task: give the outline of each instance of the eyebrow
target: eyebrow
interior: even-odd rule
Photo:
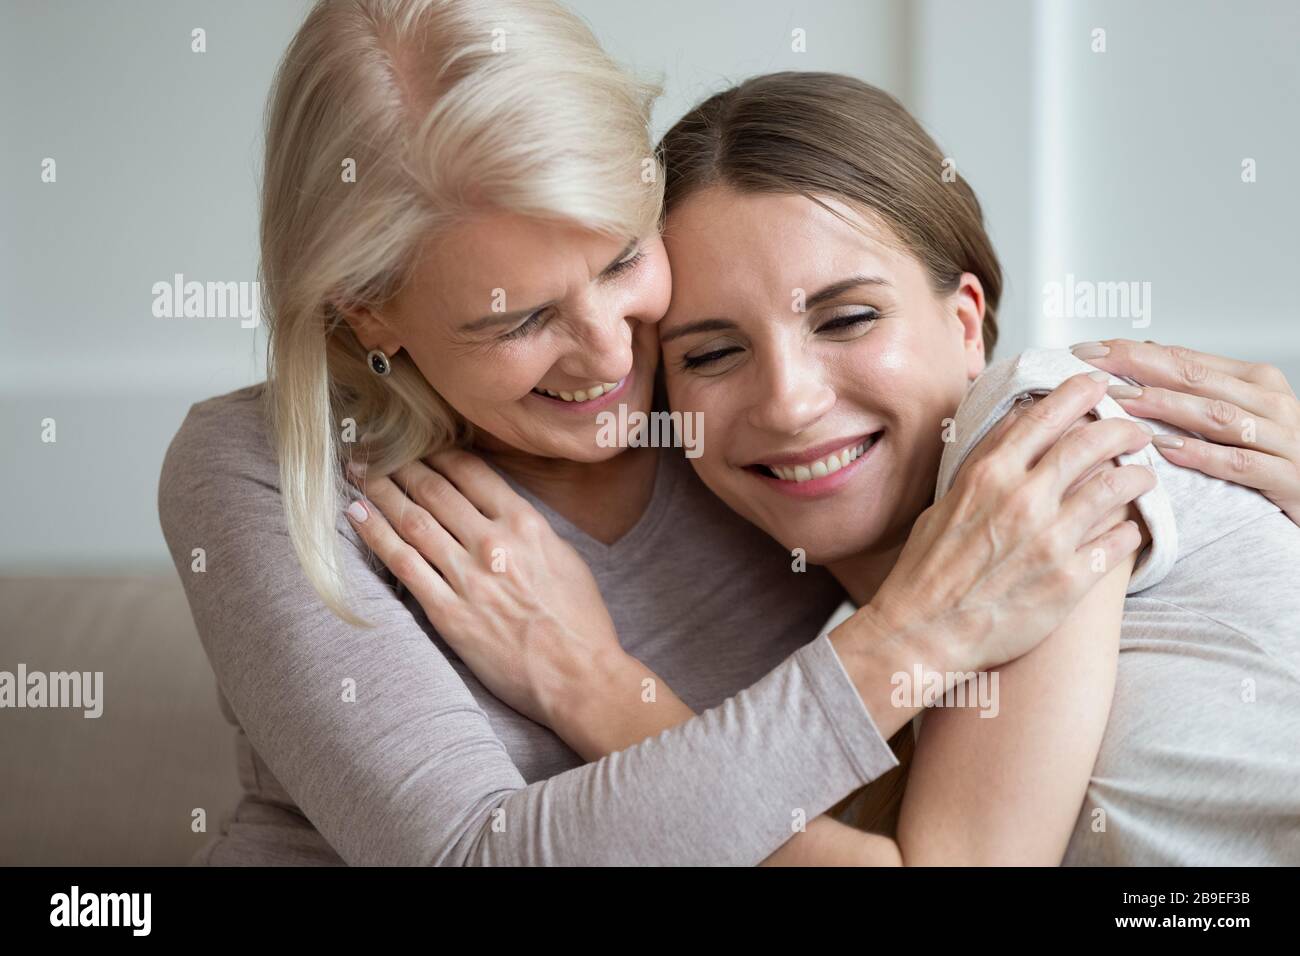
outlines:
[[[505,313],[493,313],[468,322],[459,327],[459,331],[473,333],[495,326],[513,323],[533,313],[554,305],[557,300],[553,299],[538,305]],[[607,275],[616,266],[632,252],[638,241],[633,238],[609,264],[602,269],[597,278]]]
[[[891,286],[887,279],[877,276],[871,276],[858,274],[835,282],[819,290],[805,300],[805,311],[832,300],[850,290],[864,286]],[[736,324],[727,318],[712,317],[688,323],[661,335],[661,345],[683,336],[705,332],[730,330],[736,328]]]

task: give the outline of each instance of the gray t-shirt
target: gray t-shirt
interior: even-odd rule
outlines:
[[[221,708],[238,729],[239,776],[247,793],[219,835],[194,860],[210,864],[757,864],[787,840],[800,813],[809,820],[897,764],[819,625],[843,597],[836,583],[822,570],[792,571],[790,554],[725,508],[700,483],[679,451],[661,451],[652,502],[636,527],[611,547],[596,541],[521,490],[591,565],[626,650],[654,670],[700,716],[639,744],[587,765],[552,732],[509,708],[487,691],[433,629],[419,606],[368,551],[339,511],[337,523],[357,611],[377,628],[353,628],[330,614],[303,575],[288,537],[276,461],[263,415],[260,384],[195,404],[168,449],[158,490],[161,525],[219,687]],[[206,570],[193,571],[197,548],[205,551]]]
[[[1136,502],[1153,538],[1132,575],[1122,619],[1116,688],[1109,719],[1084,804],[1063,862],[1068,865],[1300,864],[1300,530],[1277,506],[1253,490],[1173,465],[1151,447],[1120,460],[1153,465],[1159,484]],[[969,389],[955,417],[955,441],[944,448],[936,494],[946,494],[965,456],[1022,395],[1046,393],[1074,374],[1096,370],[1064,350],[1032,350],[992,365]],[[1095,409],[1098,418],[1131,417],[1108,396]],[[1185,433],[1153,420],[1156,432]]]

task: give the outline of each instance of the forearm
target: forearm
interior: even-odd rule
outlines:
[[[561,709],[564,715],[552,729],[589,762],[636,744],[691,719],[696,714],[656,674],[630,656],[620,661],[611,661],[601,668],[601,675],[592,675],[587,691],[574,693],[571,707]],[[897,844],[891,839],[857,830],[824,814],[808,822],[805,829],[793,833],[790,839],[759,865],[766,866],[899,866],[900,856]]]
[[[621,654],[606,661],[592,663],[589,672],[579,677],[551,708],[548,726],[585,760],[593,761],[641,742],[689,720],[696,715],[653,671],[631,656]]]

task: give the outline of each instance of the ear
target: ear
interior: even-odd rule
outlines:
[[[982,284],[975,274],[967,272],[960,276],[958,286],[948,300],[955,319],[961,326],[968,379],[973,381],[984,369],[986,361],[983,338],[983,324],[986,307],[986,302]]]
[[[358,341],[367,351],[378,349],[383,351],[391,360],[403,347],[391,320],[367,307],[359,307],[341,310],[343,317],[352,329]]]

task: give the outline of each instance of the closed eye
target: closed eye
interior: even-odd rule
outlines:
[[[696,355],[687,355],[682,358],[681,367],[684,371],[701,368],[714,364],[727,356],[741,351],[740,346],[729,346]]]
[[[542,318],[547,310],[541,309],[529,315],[520,325],[501,335],[500,339],[507,341],[523,337],[533,331],[541,322]]]
[[[840,316],[832,319],[817,328],[817,332],[832,332],[853,329],[867,322],[874,322],[880,317],[880,313],[874,309],[868,309],[861,312]]]
[[[615,278],[632,270],[644,260],[645,254],[639,247],[632,254],[608,267],[602,274],[602,278]],[[526,336],[540,325],[546,309],[540,309],[530,315],[516,327],[498,337],[508,341]]]
[[[614,264],[607,269],[604,273],[604,277],[612,278],[621,275],[634,269],[645,257],[645,254],[639,247],[634,253]]]

